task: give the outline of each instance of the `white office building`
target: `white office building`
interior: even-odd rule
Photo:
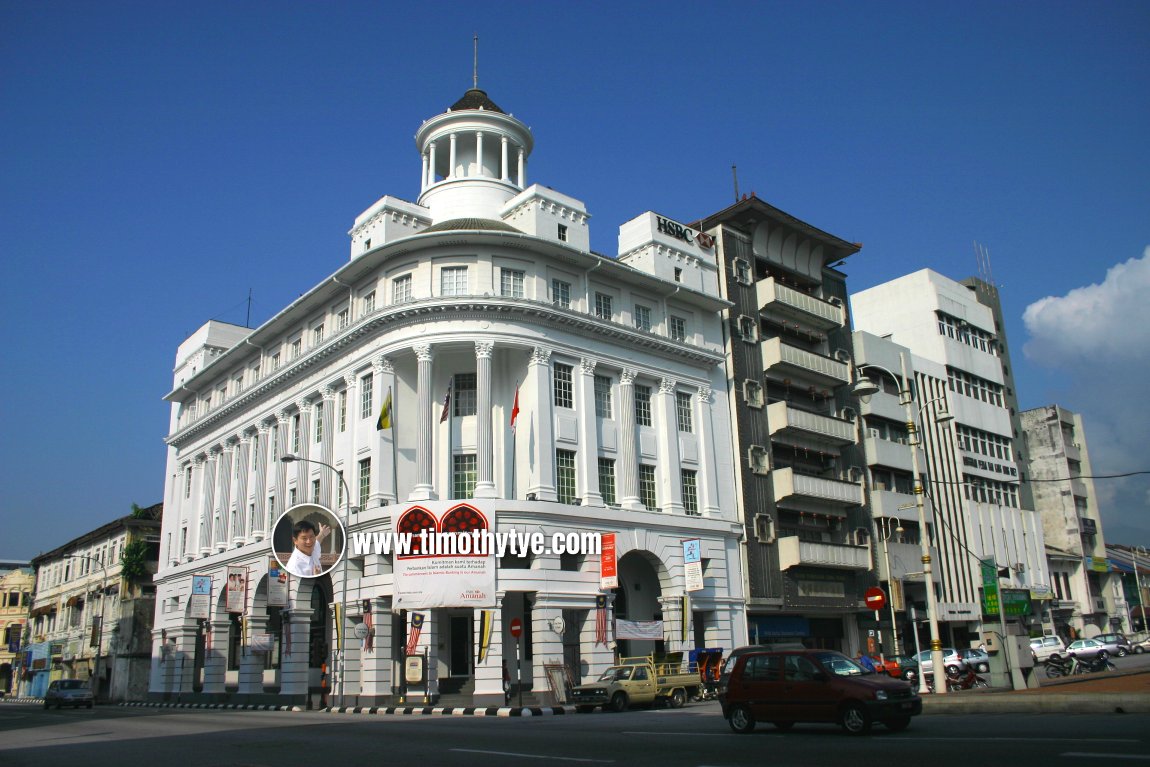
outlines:
[[[416,202],[386,195],[353,220],[349,258],[328,277],[255,330],[210,321],[178,347],[172,392],[166,491],[151,687],[155,699],[302,702],[328,691],[348,707],[427,698],[470,704],[503,703],[503,666],[534,704],[554,701],[558,668],[575,682],[597,674],[618,655],[686,652],[695,647],[730,647],[746,635],[731,459],[729,415],[715,252],[662,216],[646,212],[620,227],[618,257],[590,252],[589,214],[582,202],[527,179],[532,132],[476,88],[418,128],[412,177]],[[359,552],[321,578],[291,578],[287,604],[276,605],[268,581],[271,529],[283,511],[300,503],[316,503],[347,519],[350,534],[388,533],[408,514],[440,522],[457,513],[499,532],[615,534],[619,587],[603,589],[600,555],[547,552],[501,557],[493,567],[493,589],[480,603],[406,609],[396,597],[397,563],[392,555]],[[702,589],[687,592],[684,540],[701,542]],[[229,607],[221,586],[231,566],[248,574],[244,604]],[[210,615],[200,619],[191,597],[193,575],[211,576]],[[407,648],[428,661],[423,681],[407,688],[400,672]],[[601,633],[605,614],[655,633],[646,640]],[[333,625],[333,606],[345,604],[344,632]],[[518,656],[509,628],[523,625]]]

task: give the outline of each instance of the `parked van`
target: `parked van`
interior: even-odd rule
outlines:
[[[1031,638],[1030,642],[1033,658],[1036,663],[1042,663],[1051,658],[1058,659],[1066,657],[1067,653],[1066,645],[1060,637],[1053,635],[1046,635],[1046,636]]]
[[[789,730],[797,722],[816,722],[839,723],[849,734],[867,733],[875,721],[894,731],[901,731],[909,726],[912,717],[922,712],[922,700],[908,682],[865,670],[851,659],[837,652],[822,650],[774,652],[748,652],[737,657],[724,684],[720,685],[719,698],[723,714],[734,733],[747,733],[754,729],[757,722],[770,722],[782,730]]]

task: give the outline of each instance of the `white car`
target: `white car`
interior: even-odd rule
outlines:
[[[1060,637],[1053,635],[1030,638],[1030,645],[1035,663],[1041,663],[1052,658],[1059,659],[1066,657],[1067,651],[1066,645]]]
[[[967,663],[963,659],[955,648],[942,648],[945,671],[955,674],[965,671],[968,667]],[[915,657],[923,673],[933,673],[933,665],[932,654],[930,650],[925,650],[918,653]]]

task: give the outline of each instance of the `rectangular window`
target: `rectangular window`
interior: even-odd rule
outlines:
[[[500,273],[500,295],[504,297],[523,298],[524,294],[524,271],[501,268]]]
[[[298,496],[296,488],[293,487],[289,489],[288,496],[288,503],[289,507],[297,504]]]
[[[184,498],[190,498],[192,486],[192,467],[186,467],[184,474]]]
[[[649,510],[653,510],[658,508],[657,503],[656,490],[655,467],[641,464],[639,467],[639,491],[641,503]]]
[[[361,395],[360,412],[360,418],[370,418],[373,414],[373,375],[365,375],[360,380],[360,391]]]
[[[298,359],[302,352],[302,341],[299,337],[290,341],[289,350],[289,358],[293,360]]]
[[[570,308],[571,285],[567,282],[556,279],[552,279],[552,300],[554,304],[563,308]]]
[[[557,228],[557,235],[560,242],[566,242],[568,238],[567,232],[568,230],[566,225],[559,224]]]
[[[693,419],[691,395],[683,392],[676,392],[675,396],[676,400],[676,409],[678,430],[685,433],[689,433],[693,432]]]
[[[292,416],[291,447],[292,453],[298,454],[300,449],[301,437],[300,433],[301,425],[301,415],[297,413]]]
[[[325,327],[322,323],[313,328],[313,335],[312,346],[315,347],[321,344],[324,338]]]
[[[376,294],[374,290],[364,295],[362,302],[362,314],[365,315],[369,314],[375,311]]]
[[[686,321],[683,317],[671,316],[668,324],[670,337],[673,341],[682,342],[686,341]]]
[[[337,509],[342,509],[345,503],[344,490],[344,482],[343,480],[344,474],[342,470],[336,472],[337,474],[337,480],[336,484],[337,498],[336,505]]]
[[[321,488],[321,481],[317,479],[312,481],[311,485],[312,493],[312,498],[311,502],[315,504],[320,504]]]
[[[396,278],[393,283],[393,293],[392,304],[398,304],[412,300],[412,275],[409,274]]]
[[[358,464],[359,470],[359,500],[358,504],[361,509],[366,508],[370,493],[371,475],[371,458],[361,460]]]
[[[476,415],[477,411],[477,378],[475,373],[463,373],[454,375],[453,384],[454,416],[458,417]],[[469,496],[455,496],[459,497],[471,497]]]
[[[348,391],[346,389],[339,391],[338,400],[338,430],[342,433],[346,431],[347,417],[347,413]]]
[[[337,315],[337,329],[342,330],[348,327],[350,321],[348,309],[341,309]]]
[[[595,315],[600,318],[609,320],[613,318],[613,300],[611,296],[606,294],[597,292],[595,295]]]
[[[322,403],[314,407],[314,417],[315,421],[314,430],[314,442],[318,444],[322,442],[324,429],[323,414],[323,406]]]
[[[651,387],[637,384],[634,387],[636,425],[640,426],[652,426],[651,393]]]
[[[477,478],[477,458],[475,454],[453,455],[452,499],[469,499],[473,497]]]
[[[460,266],[458,267],[445,267],[441,269],[440,292],[441,296],[450,297],[467,295],[467,266]]]
[[[575,456],[574,451],[556,450],[556,486],[558,502],[566,504],[574,504],[576,495]]]
[[[598,462],[598,467],[599,487],[604,503],[611,506],[616,504],[615,477],[615,461],[612,459],[599,457]]]
[[[608,419],[612,418],[612,378],[605,376],[596,375],[594,378],[594,391],[596,415],[599,417]]]
[[[642,305],[635,305],[634,324],[636,328],[645,331],[650,331],[651,327],[651,312],[650,308]]]
[[[699,515],[697,486],[697,474],[695,470],[681,469],[681,486],[683,505],[686,514],[697,516]]]
[[[755,318],[743,315],[738,318],[738,327],[740,336],[742,340],[749,343],[753,343],[758,341],[758,322]]]
[[[556,363],[554,367],[554,403],[555,407],[573,408],[572,383],[573,368],[568,365]]]
[[[279,352],[273,354],[271,360],[271,365],[273,370],[278,369],[281,364],[281,356]]]

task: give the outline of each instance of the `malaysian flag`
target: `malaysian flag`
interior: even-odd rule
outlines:
[[[607,633],[607,597],[604,595],[597,595],[596,601],[595,645],[603,644],[604,648],[608,646]]]
[[[450,414],[451,396],[452,383],[449,380],[449,383],[443,403],[440,419],[439,418],[440,423],[446,422]]]
[[[411,621],[411,625],[409,631],[408,642],[406,648],[406,655],[414,655],[420,638],[423,622],[424,624],[424,615],[420,613],[413,613]]]
[[[363,650],[367,652],[373,652],[374,648],[374,634],[370,600],[363,600],[363,610],[364,622],[367,632],[363,640]]]

